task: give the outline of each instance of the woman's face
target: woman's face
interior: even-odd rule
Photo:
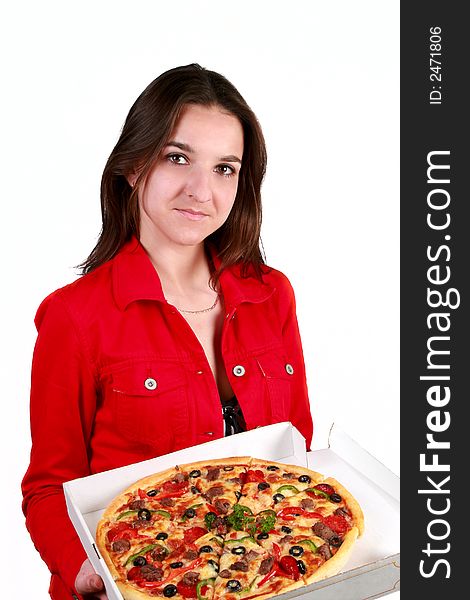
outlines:
[[[169,141],[162,152],[139,193],[140,225],[140,238],[144,246],[191,246],[198,245],[225,222],[232,208],[236,195],[243,151],[243,130],[238,118],[217,108],[197,105],[187,105],[183,110]]]

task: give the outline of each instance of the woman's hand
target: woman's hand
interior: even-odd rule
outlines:
[[[100,600],[108,600],[105,590],[103,582],[100,576],[96,574],[89,560],[87,558],[83,563],[77,576],[75,582],[75,588],[78,593],[86,598],[96,598]]]

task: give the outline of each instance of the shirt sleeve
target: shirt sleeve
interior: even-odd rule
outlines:
[[[291,361],[294,369],[292,381],[293,388],[290,412],[290,421],[302,434],[305,438],[308,450],[310,450],[313,432],[313,425],[307,384],[304,358],[296,311],[296,304],[294,291],[290,282],[284,274],[280,273],[281,283],[278,289],[281,315],[282,315],[282,330],[285,350]]]
[[[32,444],[30,464],[22,483],[23,499],[23,511],[26,517],[26,525],[36,548],[52,573],[59,576],[72,595],[76,576],[86,555],[68,515],[62,486],[63,482],[84,476],[89,475],[88,446],[96,403],[96,386],[90,363],[84,356],[84,343],[60,295],[56,293],[47,298],[40,307],[36,316],[38,335],[34,352],[32,368],[30,413]]]

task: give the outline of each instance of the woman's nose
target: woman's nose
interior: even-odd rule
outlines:
[[[210,173],[206,173],[203,169],[193,168],[188,176],[188,178],[185,187],[185,191],[188,197],[194,198],[197,202],[204,203],[210,201],[212,198],[212,191],[210,183]]]

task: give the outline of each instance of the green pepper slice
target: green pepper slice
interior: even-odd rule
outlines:
[[[170,519],[171,519],[171,514],[167,511],[160,509],[155,509],[157,510],[152,510],[149,512],[154,513],[155,513],[166,517]]]
[[[284,484],[277,489],[275,493],[282,493],[282,491],[286,491],[288,490],[294,492],[294,494],[298,494],[299,493],[299,489],[295,486],[290,484]]]
[[[257,579],[258,579],[259,575],[256,575],[255,577],[248,586],[248,587],[243,588],[241,591],[244,592],[248,592],[252,590],[253,585]]]
[[[140,551],[134,555],[130,556],[124,564],[124,566],[126,566],[130,563],[132,562],[138,557],[145,554],[151,550],[152,550],[158,545],[156,544],[152,544],[145,547]]]
[[[120,514],[117,518],[116,520],[118,520],[122,519],[122,518],[133,514],[134,515],[138,513],[138,511],[136,510],[128,510],[130,511],[125,511]]]
[[[319,496],[325,497],[325,498],[329,499],[330,495],[325,492],[324,491],[313,488],[309,488],[303,491],[308,492],[309,492]]]
[[[309,547],[309,548],[312,552],[316,552],[318,548],[317,547],[313,540],[309,539],[305,539],[297,542],[295,543],[307,546]]]
[[[149,510],[150,513],[154,513],[159,514],[168,518],[171,519],[171,514],[167,511],[159,509],[154,510],[146,509],[144,510]],[[125,511],[118,516],[116,520],[119,520],[126,516],[138,514],[139,510],[128,510],[130,511]]]
[[[264,509],[266,510],[262,510],[257,516],[266,515],[266,516],[269,514],[274,516],[275,518],[276,516],[276,512],[272,509]]]
[[[203,587],[207,585],[213,585],[215,578],[209,578],[198,582],[196,588],[197,599],[200,600],[205,600],[205,596],[202,596],[201,591],[202,587]]]
[[[243,541],[249,540],[255,543],[256,544],[257,543],[253,536],[246,536],[239,539],[230,539],[225,541],[224,544],[225,545],[235,543],[240,543]]]

